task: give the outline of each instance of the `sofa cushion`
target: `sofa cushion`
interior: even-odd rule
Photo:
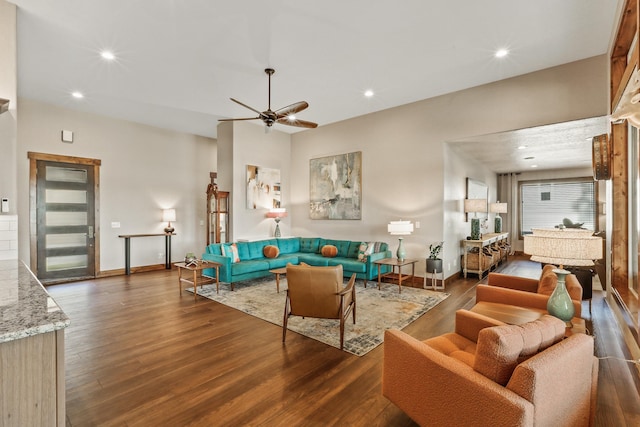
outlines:
[[[265,245],[263,249],[263,255],[267,258],[268,258],[272,259],[278,257],[279,253],[279,249],[277,246],[273,245]]]
[[[443,335],[439,336],[422,341],[430,347],[445,355],[456,359],[473,368],[474,364],[477,344],[472,341],[456,333],[448,333]]]
[[[300,238],[280,238],[276,239],[278,248],[279,248],[281,254],[295,253],[300,251]]]
[[[300,244],[299,251],[306,253],[320,253],[320,238],[306,238],[302,237],[304,238],[300,238]]]
[[[478,335],[478,340],[474,365],[474,369],[491,380],[504,386],[507,384],[515,368],[519,362],[518,358],[523,349],[523,344],[522,328],[517,325],[504,325],[502,326],[490,327],[481,330]]]
[[[244,241],[241,242],[237,242],[233,244],[237,247],[238,256],[241,261],[252,259],[249,248],[251,243]]]
[[[223,256],[222,250],[221,246],[223,245],[218,243],[219,244],[212,244],[208,245],[206,249],[206,253],[212,254],[215,255]]]
[[[336,256],[338,254],[338,250],[336,246],[332,245],[324,245],[321,249],[321,253],[323,257],[327,257],[331,258]]]
[[[268,260],[264,258],[260,260],[249,260],[232,264],[231,269],[232,276],[240,275],[242,274],[253,273],[261,271],[269,271],[270,267]]]
[[[544,350],[563,339],[565,332],[565,325],[563,321],[549,315],[545,315],[539,319],[520,325],[506,325],[486,328],[479,331],[474,365],[474,369],[494,381],[503,385],[507,384],[514,370],[518,364]]]
[[[248,243],[249,255],[249,259],[259,259],[265,257],[264,252],[264,247],[269,245],[277,247],[277,241],[274,239],[268,239],[264,240],[260,240],[251,242]],[[241,259],[245,259],[240,255]]]
[[[355,259],[347,258],[335,257],[337,258],[328,258],[328,266],[343,265],[343,272],[356,273],[365,273],[367,266],[363,263]]]
[[[362,246],[362,242],[358,241],[354,241],[350,242],[349,247],[347,253],[347,258],[358,259],[360,248]]]

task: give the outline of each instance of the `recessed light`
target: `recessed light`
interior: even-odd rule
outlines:
[[[375,93],[371,90],[367,90],[364,92],[364,96],[367,97],[372,97],[374,94]]]
[[[506,49],[498,49],[495,53],[495,57],[498,58],[502,58],[506,57],[509,53],[510,52]]]
[[[531,165],[532,168],[536,168],[539,166],[537,165]]]
[[[106,50],[101,52],[101,57],[106,60],[111,61],[115,59],[115,55],[110,51]]]
[[[81,99],[85,97],[84,96],[81,92],[77,91],[73,91],[71,95],[75,98],[77,99]]]
[[[517,149],[520,150],[526,149],[528,147],[525,145],[520,145],[522,146],[518,146]]]

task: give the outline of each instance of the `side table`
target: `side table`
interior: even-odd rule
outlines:
[[[418,260],[416,259],[406,259],[401,261],[396,258],[387,258],[379,260],[373,262],[379,266],[386,265],[391,266],[391,272],[387,273],[381,274],[381,268],[378,268],[378,288],[381,289],[381,279],[384,277],[391,277],[398,280],[399,292],[400,294],[402,290],[402,281],[408,279],[413,280],[415,276],[415,265]],[[411,274],[402,274],[402,266],[411,265]],[[397,273],[394,272],[397,267]]]
[[[202,285],[216,282],[216,292],[219,293],[219,270],[220,264],[212,261],[203,261],[196,264],[189,263],[188,265],[184,262],[180,262],[173,264],[178,268],[179,274],[179,281],[180,295],[182,292],[182,281],[192,285],[193,285],[194,291],[194,301],[197,301],[197,287],[199,284],[202,290]],[[202,275],[202,270],[209,268],[215,268],[216,272],[216,278],[210,278]],[[192,278],[186,277],[182,277],[183,269],[193,273]]]

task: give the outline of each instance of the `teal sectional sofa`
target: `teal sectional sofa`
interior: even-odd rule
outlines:
[[[376,244],[378,251],[368,255],[364,261],[358,259],[359,252],[362,241],[354,241],[317,238],[294,237],[290,238],[276,238],[247,242],[236,242],[239,262],[232,262],[232,257],[223,255],[223,247],[231,244],[214,244],[208,245],[201,259],[219,263],[220,282],[233,283],[262,277],[270,275],[269,270],[285,267],[288,263],[295,264],[302,262],[315,266],[330,266],[342,264],[344,277],[350,277],[354,272],[357,278],[366,281],[377,280],[378,268],[374,261],[391,257],[392,255],[386,243],[382,242]],[[326,245],[331,245],[337,247],[337,255],[333,257],[322,256],[321,250]],[[276,246],[279,252],[278,256],[274,258],[267,258],[264,254],[264,248],[269,245]],[[215,277],[215,269],[204,269],[203,274],[209,277]],[[382,266],[382,273],[390,272],[389,266]]]

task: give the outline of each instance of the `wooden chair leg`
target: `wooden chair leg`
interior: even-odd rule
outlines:
[[[283,323],[283,332],[282,341],[284,344],[286,337],[287,326],[288,320],[288,308],[289,300],[287,295],[285,302],[284,314]]]
[[[343,350],[344,334],[344,318],[345,317],[341,316],[340,323],[340,350]]]

